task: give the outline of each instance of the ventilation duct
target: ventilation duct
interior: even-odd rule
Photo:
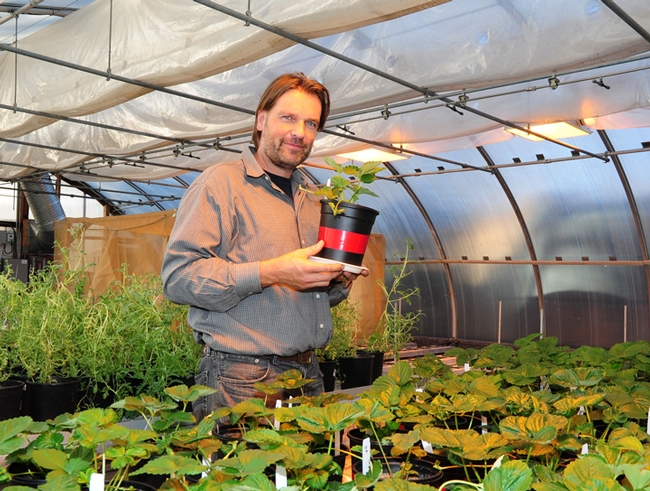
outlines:
[[[58,220],[65,219],[65,214],[50,178],[49,174],[44,174],[38,179],[21,182],[21,186],[31,211],[34,217],[34,222],[30,232],[29,253],[49,253],[53,252],[54,240],[54,223]]]

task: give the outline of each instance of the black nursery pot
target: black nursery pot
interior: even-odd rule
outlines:
[[[430,462],[423,460],[411,458],[409,460],[412,474],[405,478],[410,482],[423,485],[436,486],[443,482],[444,475],[442,471],[435,468]],[[404,462],[404,459],[392,457],[387,459],[387,462],[380,458],[382,465],[382,477],[379,479],[385,479],[399,472],[401,467]],[[352,464],[352,471],[353,475],[361,472],[363,463],[359,459]]]
[[[79,387],[80,381],[76,378],[69,379],[57,379],[55,383],[46,384],[27,381],[26,385],[26,389],[23,395],[21,414],[31,416],[34,421],[44,421],[49,419],[53,419],[60,414],[75,412],[79,401]]]
[[[325,392],[332,392],[335,388],[336,376],[337,360],[325,360],[323,361],[319,361],[320,372],[321,371],[323,375],[324,388]]]
[[[338,365],[339,377],[341,381],[341,388],[345,389],[368,386],[372,383],[374,356],[368,353],[358,353],[355,357],[341,358],[338,361]]]
[[[338,206],[345,212],[335,216],[327,200],[321,200],[321,215],[318,240],[325,240],[324,248],[315,256],[356,266],[361,266],[365,252],[375,220],[379,213],[377,210],[360,205],[348,203],[342,203]]]
[[[8,380],[0,384],[0,420],[4,420],[14,418],[20,416],[21,404],[25,383],[20,380]]]

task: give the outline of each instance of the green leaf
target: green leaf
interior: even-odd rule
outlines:
[[[634,490],[643,490],[650,487],[650,471],[645,469],[644,470],[644,465],[638,465],[622,464],[621,467],[626,477],[632,486]]]
[[[174,400],[180,402],[194,402],[200,397],[201,397],[213,394],[218,390],[202,385],[194,385],[189,388],[184,384],[164,389],[164,392]]]
[[[505,462],[500,466],[490,470],[483,483],[485,491],[528,491],[532,482],[532,470],[523,462],[514,460]]]
[[[52,470],[63,470],[68,461],[68,457],[66,453],[60,450],[54,449],[43,449],[39,450],[35,450],[32,455],[34,462],[41,467]]]
[[[552,374],[549,379],[549,382],[556,385],[567,388],[574,387],[588,387],[596,385],[604,378],[604,370],[597,368],[576,368],[574,369],[562,369]]]
[[[196,459],[175,454],[173,455],[164,455],[150,460],[142,467],[136,471],[130,472],[130,475],[148,474],[161,475],[174,475],[178,476],[200,474],[209,468],[199,463]]]
[[[582,484],[589,482],[602,481],[615,478],[614,472],[611,469],[601,457],[594,455],[586,455],[570,463],[563,473],[564,483],[570,491],[577,491],[585,489]]]
[[[0,455],[6,455],[22,447],[26,443],[24,439],[16,436],[29,428],[33,422],[31,418],[27,416],[23,416],[21,417],[0,421]]]

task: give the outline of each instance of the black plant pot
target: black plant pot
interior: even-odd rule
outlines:
[[[366,438],[370,438],[370,444],[371,450],[377,450],[377,456],[381,456],[383,451],[385,455],[389,456],[391,453],[392,443],[381,443],[374,438],[374,436],[370,436],[362,430],[358,428],[353,428],[348,430],[346,434],[349,440],[350,448],[357,446],[362,446],[363,440]],[[355,452],[355,454],[360,456],[361,455]]]
[[[338,359],[338,371],[342,389],[369,386],[372,382],[374,356],[367,353],[358,353],[356,357],[342,358]]]
[[[325,392],[332,392],[335,388],[336,377],[337,361],[335,360],[327,360],[323,361],[319,361],[320,372],[321,371],[323,375],[324,388]]]
[[[321,215],[318,240],[324,240],[325,244],[323,248],[316,256],[321,258],[357,266],[361,266],[374,222],[379,213],[378,211],[358,204],[342,203],[338,206],[345,212],[335,216],[327,200],[321,200]]]
[[[405,479],[415,484],[428,485],[436,487],[444,481],[444,476],[442,471],[434,468],[432,464],[425,460],[411,458],[407,461],[411,464],[411,473]],[[396,474],[400,471],[401,467],[405,460],[397,457],[390,457],[385,460],[382,458],[378,458],[382,465],[382,475],[379,480],[386,479]],[[361,473],[363,463],[359,460],[352,464],[352,474]]]
[[[25,390],[23,396],[21,414],[29,416],[36,421],[44,421],[65,413],[73,413],[77,410],[77,406],[79,401],[79,379],[75,378],[65,379],[56,378],[56,382],[48,384],[38,383],[27,381]]]
[[[28,464],[20,462],[12,462],[7,468],[7,470],[12,477],[11,484],[23,486],[36,489],[40,485],[45,484],[46,480],[45,475],[42,471]]]
[[[371,382],[373,382],[383,374],[384,352],[376,351],[369,352],[373,357],[373,366],[372,373]]]
[[[7,380],[0,385],[0,420],[4,420],[14,418],[20,416],[22,396],[25,386],[25,382],[18,380]]]

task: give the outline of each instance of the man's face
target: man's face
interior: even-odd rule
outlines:
[[[289,177],[295,168],[309,156],[316,135],[321,113],[321,103],[317,96],[295,89],[284,93],[269,111],[260,111],[257,116],[257,128],[261,133],[259,148],[257,154],[258,160],[264,169],[276,174]]]

